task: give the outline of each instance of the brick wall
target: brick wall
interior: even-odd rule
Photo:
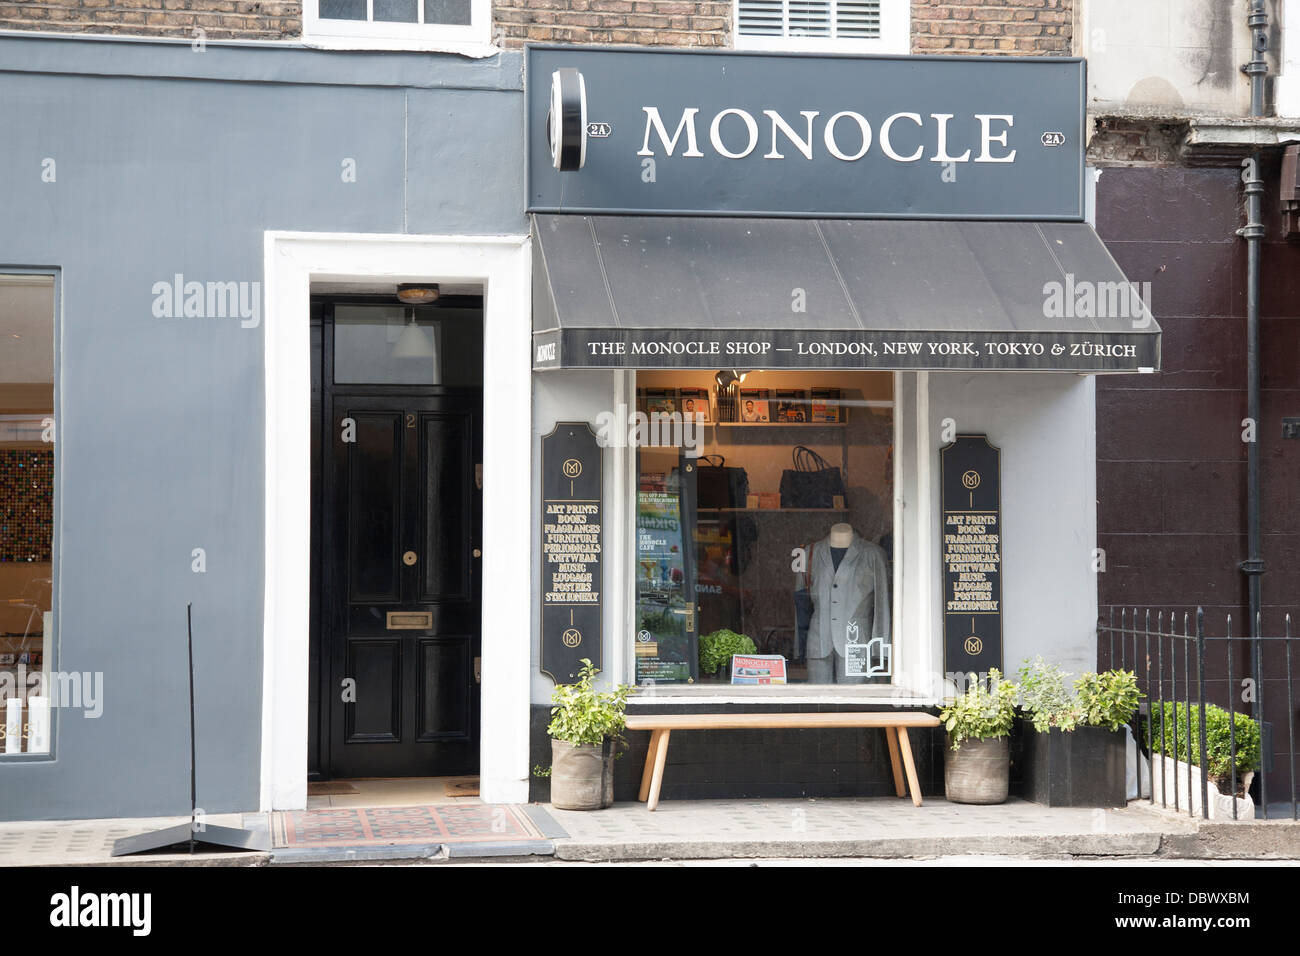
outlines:
[[[732,45],[732,0],[493,0],[493,34],[500,45],[517,48],[527,42],[580,43],[722,48]],[[237,38],[266,39],[296,38],[301,34],[302,0],[29,0],[23,3],[0,0],[0,29],[193,37],[199,28],[211,39]],[[918,53],[963,53],[1069,55],[1072,51],[1073,0],[912,0],[912,51]]]
[[[493,0],[494,31],[498,44],[515,48],[529,42],[655,45],[685,47],[725,47],[730,45],[732,4],[725,0],[529,0]]]
[[[1098,117],[1095,122],[1092,134],[1087,145],[1087,164],[1098,167],[1152,165],[1168,165],[1178,161],[1180,145],[1186,133],[1186,123],[1166,122],[1110,117]]]
[[[301,35],[301,0],[33,0],[17,3],[0,0],[0,28],[82,33],[196,37],[200,28],[207,39],[245,38],[274,40]]]
[[[1072,55],[1074,0],[912,0],[912,52],[917,54],[936,53],[1010,55]]]

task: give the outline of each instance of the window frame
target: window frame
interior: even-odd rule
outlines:
[[[63,457],[59,451],[62,414],[62,374],[61,349],[63,336],[62,269],[58,267],[7,266],[0,266],[0,276],[43,276],[52,279],[53,400],[54,440],[53,495],[51,525],[50,596],[51,630],[42,662],[47,697],[51,685],[57,688],[61,645],[61,560],[62,550],[61,503],[63,488]],[[36,762],[51,762],[57,759],[59,737],[60,707],[52,700],[49,711],[49,745],[47,751],[6,753],[0,744],[0,765]],[[4,722],[4,711],[0,709],[0,723]]]
[[[740,7],[742,0],[732,0],[732,25],[733,47],[738,50],[779,52],[870,54],[906,55],[910,53],[910,0],[880,0],[880,37],[872,39],[828,37],[744,36],[740,31]],[[786,16],[788,29],[788,5]]]
[[[373,13],[373,0],[366,0],[368,20],[346,20],[319,17],[319,0],[304,0],[302,38],[307,45],[333,49],[401,50],[427,52],[449,52],[481,57],[497,52],[491,41],[491,0],[471,0],[471,23],[466,25],[387,22],[368,19]],[[422,0],[417,0],[417,15],[422,17],[424,8]]]
[[[621,675],[618,679],[636,689],[629,704],[650,705],[669,703],[743,703],[780,704],[820,702],[868,703],[885,700],[897,706],[930,706],[934,700],[903,682],[909,678],[908,670],[925,656],[921,651],[925,637],[917,632],[916,623],[908,614],[905,629],[903,537],[904,523],[903,457],[900,443],[903,403],[901,374],[895,370],[891,375],[891,400],[872,402],[873,407],[890,407],[892,414],[893,444],[892,468],[893,498],[892,502],[893,570],[891,581],[891,672],[887,683],[841,684],[792,683],[762,686],[701,683],[637,684],[634,645],[636,629],[636,529],[638,473],[636,444],[627,441],[618,451],[624,479],[611,484],[626,499],[625,514],[609,526],[620,529],[623,537],[620,558],[626,572],[610,591],[621,597],[622,609],[614,615],[624,623],[611,646],[612,673]],[[621,378],[617,399],[624,408],[635,408],[638,385],[638,370],[628,369]],[[910,631],[913,639],[905,646],[904,639]]]

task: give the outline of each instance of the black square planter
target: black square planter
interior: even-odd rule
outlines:
[[[1103,727],[1081,727],[1069,732],[1053,729],[1047,733],[1039,733],[1028,720],[1021,719],[1022,739],[1021,795],[1029,801],[1055,807],[1122,807],[1126,805],[1126,736],[1123,730],[1113,731]]]

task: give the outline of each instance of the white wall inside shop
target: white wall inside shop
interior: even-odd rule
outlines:
[[[925,415],[934,480],[928,486],[928,506],[920,517],[931,516],[929,554],[937,562],[939,497],[938,458],[944,419],[952,419],[958,433],[984,433],[1001,451],[1003,554],[1002,586],[1005,669],[1013,673],[1024,659],[1039,655],[1075,674],[1096,667],[1097,578],[1092,568],[1096,538],[1095,378],[1058,373],[982,373],[923,373],[918,384],[926,393],[918,403],[919,414]],[[932,646],[941,647],[942,628],[937,589],[922,607],[930,609]],[[936,564],[931,580],[941,586]]]

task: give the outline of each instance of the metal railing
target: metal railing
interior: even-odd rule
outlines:
[[[1258,778],[1259,805],[1264,819],[1269,819],[1269,779],[1287,791],[1291,819],[1298,820],[1296,713],[1294,689],[1293,647],[1300,639],[1292,636],[1291,614],[1285,616],[1282,634],[1264,634],[1260,615],[1250,635],[1233,636],[1233,617],[1228,614],[1222,634],[1208,634],[1203,609],[1182,612],[1126,607],[1104,608],[1098,626],[1098,670],[1117,668],[1134,671],[1144,697],[1131,725],[1136,742],[1137,793],[1140,799],[1149,783],[1151,804],[1159,797],[1162,806],[1195,815],[1193,771],[1187,768],[1185,793],[1177,761],[1174,765],[1174,786],[1168,786],[1166,761],[1187,757],[1186,763],[1199,766],[1199,808],[1202,818],[1210,817],[1207,708],[1213,704],[1227,711],[1231,817],[1238,819],[1238,715],[1249,710],[1261,742]],[[1280,780],[1270,770],[1278,757],[1285,757],[1285,776]],[[1267,731],[1277,728],[1285,735],[1285,749],[1277,747],[1281,735]],[[1149,756],[1149,773],[1143,774],[1143,754]]]

